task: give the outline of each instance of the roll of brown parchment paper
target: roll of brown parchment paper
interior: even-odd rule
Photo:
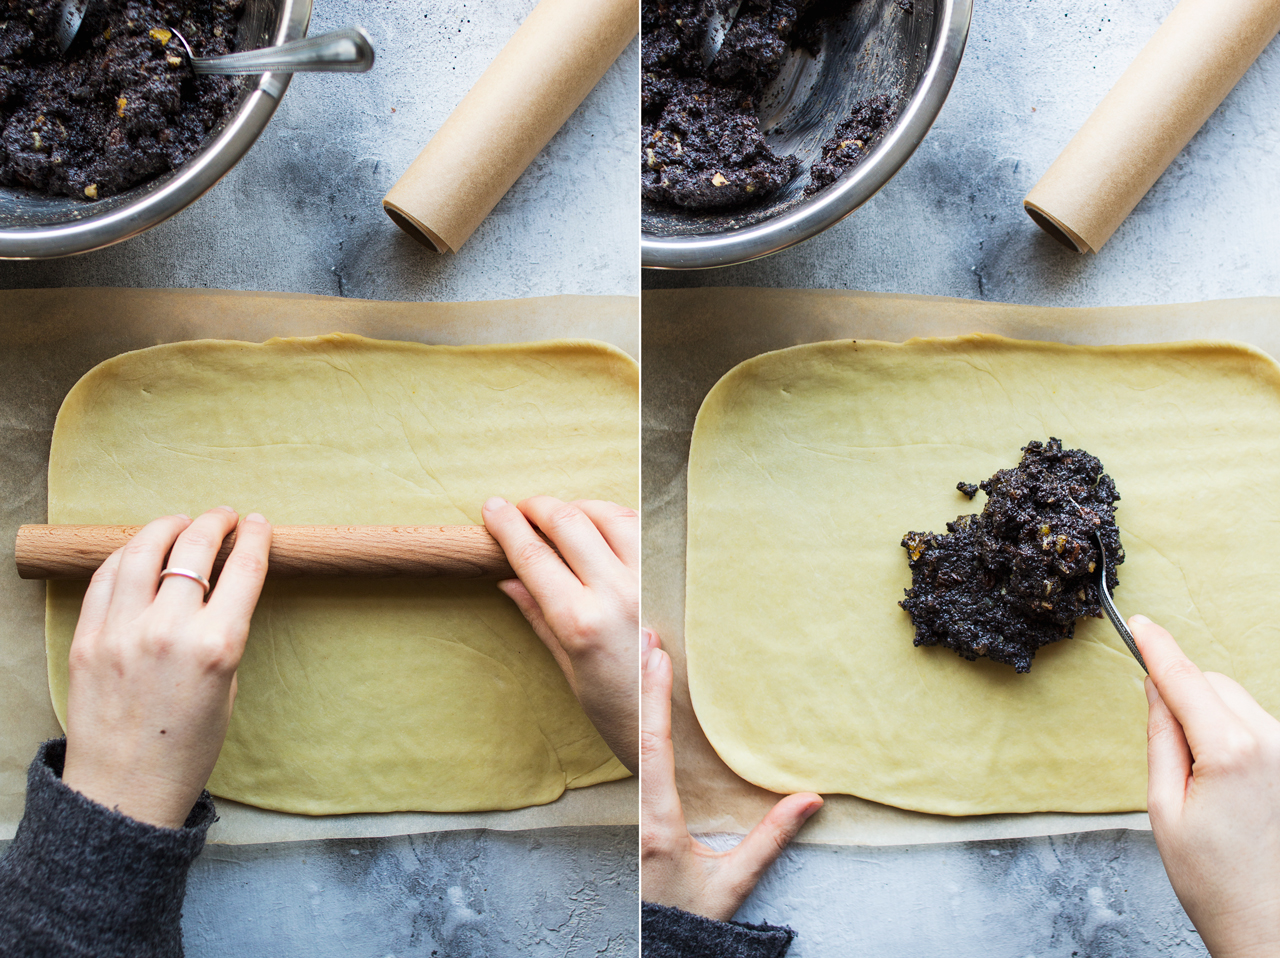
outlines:
[[[1182,0],[1024,201],[1024,207],[1033,220],[1062,243],[1079,252],[1097,252],[1220,103],[1280,29],[1280,0]]]
[[[638,31],[639,0],[542,0],[406,172],[382,200],[385,211],[397,225],[437,252],[456,252],[588,94]]]

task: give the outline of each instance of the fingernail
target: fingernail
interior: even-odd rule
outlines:
[[[662,659],[662,653],[660,649],[655,648],[647,651],[644,662],[644,668],[646,672],[655,672],[660,666]]]
[[[495,511],[508,504],[506,500],[500,497],[491,497],[483,503],[482,511],[487,512]]]
[[[254,512],[245,517],[244,521],[249,522],[265,523],[266,521],[264,516],[259,513]]]
[[[802,815],[803,819],[807,821],[810,817],[823,807],[824,802],[821,798],[811,803],[803,810]]]
[[[1147,624],[1151,624],[1151,620],[1145,616],[1140,614],[1132,615],[1128,620],[1128,624],[1131,630],[1136,627],[1143,626]]]
[[[188,521],[191,521],[191,516],[181,513],[176,516]]]
[[[231,507],[227,505],[223,505],[216,508],[235,514],[236,510]]]
[[[642,647],[647,652],[657,646],[657,636],[652,630],[642,627],[641,631],[642,639]]]
[[[1149,706],[1154,704],[1159,695],[1153,681],[1149,677],[1144,680],[1144,688]]]

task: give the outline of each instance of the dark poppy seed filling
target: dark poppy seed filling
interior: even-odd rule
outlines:
[[[913,583],[900,605],[913,619],[916,646],[943,646],[972,661],[981,656],[1014,666],[1017,672],[1029,672],[1035,652],[1046,644],[1072,637],[1078,616],[1102,616],[1098,586],[1099,553],[1094,533],[1100,531],[1109,562],[1107,583],[1112,590],[1119,583],[1114,568],[1125,560],[1114,515],[1119,494],[1097,458],[1081,450],[1064,450],[1058,438],[1028,443],[1018,467],[1001,470],[978,486],[989,497],[980,515],[960,515],[943,534],[910,532],[903,538]],[[972,484],[960,483],[957,488],[971,498]]]
[[[181,31],[199,57],[230,53],[243,0],[179,0],[93,0],[73,44],[65,54],[59,52],[54,36],[61,0],[0,0],[0,184],[93,200],[116,194],[177,168],[191,158],[232,109],[242,88],[242,78],[227,76],[194,76],[173,31]]]

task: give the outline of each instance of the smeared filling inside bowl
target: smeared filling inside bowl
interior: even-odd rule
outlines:
[[[194,76],[174,31],[179,30],[199,57],[229,53],[243,0],[179,3],[162,0],[93,0],[73,44],[65,54],[59,51],[54,35],[59,16],[59,0],[0,0],[0,185],[23,187],[44,193],[94,200],[117,194],[183,165],[234,108],[242,77]]]
[[[654,202],[692,210],[723,210],[767,200],[800,173],[801,161],[793,154],[778,155],[769,146],[757,120],[761,97],[795,48],[816,49],[825,21],[848,9],[855,0],[743,0],[739,6],[731,0],[644,0],[642,11],[642,108],[641,175],[643,196]],[[858,102],[822,149],[821,159],[814,164],[806,193],[817,192],[865,158],[874,139],[897,118],[891,98],[882,94]],[[730,24],[714,57],[706,63],[706,36],[716,20]]]

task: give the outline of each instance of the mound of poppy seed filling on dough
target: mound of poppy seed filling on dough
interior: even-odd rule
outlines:
[[[53,38],[61,0],[0,0],[0,184],[93,200],[121,192],[183,165],[232,109],[241,88],[241,77],[194,76],[173,30],[181,31],[199,57],[229,53],[242,0],[93,0],[73,44],[64,55]]]
[[[1099,459],[1081,450],[1064,449],[1057,438],[1029,443],[1017,468],[1002,470],[977,485],[988,497],[981,514],[962,515],[947,524],[947,533],[909,532],[902,540],[912,574],[912,585],[899,605],[910,614],[915,628],[915,646],[945,646],[971,662],[981,656],[1013,666],[1017,672],[1029,672],[1035,652],[1046,644],[1072,637],[1078,616],[1102,616],[1098,586],[1100,556],[1094,530],[1100,531],[1108,559],[1108,587],[1113,590],[1119,582],[1114,568],[1125,560],[1114,515],[1119,494]],[[970,483],[960,483],[957,488],[970,498],[977,492]]]
[[[778,75],[794,46],[817,50],[824,22],[848,8],[852,0],[743,0],[712,62],[704,64],[704,41],[717,7],[725,20],[732,14],[732,0],[644,0],[642,11],[642,105],[641,178],[643,196],[654,202],[695,210],[727,209],[765,200],[801,173],[801,161],[794,155],[777,155],[766,142],[757,117],[761,94]],[[897,116],[884,96],[858,102],[824,149],[810,192],[830,183],[864,156],[872,139]]]

